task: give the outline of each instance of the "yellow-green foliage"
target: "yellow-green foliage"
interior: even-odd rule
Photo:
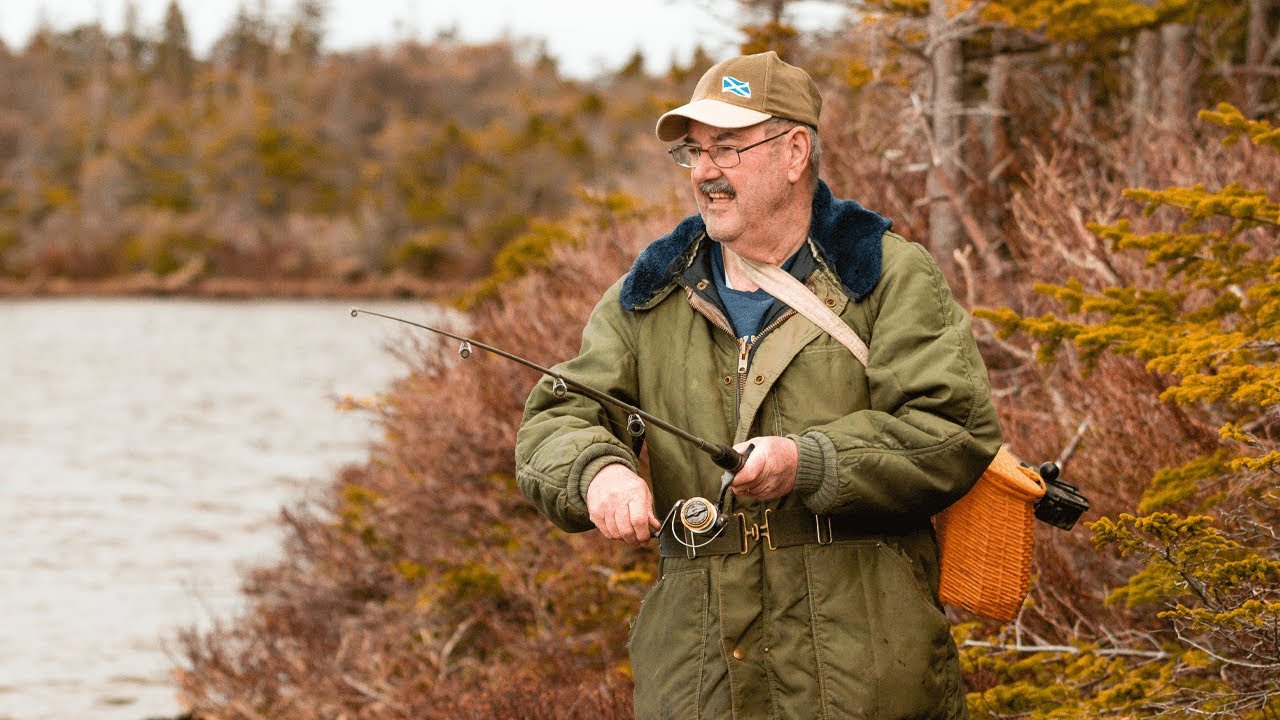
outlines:
[[[384,557],[395,555],[387,539],[378,532],[374,510],[376,505],[381,499],[377,493],[364,486],[349,483],[342,489],[340,505],[338,509],[338,525],[343,531],[360,539],[363,545]]]
[[[41,186],[39,194],[42,202],[42,210],[53,210],[65,208],[74,208],[76,204],[76,198],[73,190],[67,184],[54,182]]]
[[[506,284],[535,268],[546,266],[555,247],[577,241],[575,234],[564,224],[536,221],[529,230],[503,246],[494,259],[492,273],[460,301],[465,308],[481,300],[497,295]]]
[[[215,245],[209,237],[194,236],[179,232],[172,231],[153,235],[141,235],[131,238],[123,247],[123,258],[130,270],[146,270],[161,276],[167,275],[176,271],[193,261],[203,264],[203,255]]]
[[[1165,674],[1155,686],[1139,686],[1106,679],[1095,698],[1109,697],[1127,710],[1142,708],[1123,704],[1161,689],[1193,713],[1221,717],[1271,717],[1280,705],[1280,567],[1280,443],[1275,434],[1280,398],[1280,207],[1269,195],[1276,185],[1255,190],[1235,182],[1215,191],[1199,186],[1125,192],[1152,217],[1172,209],[1184,218],[1176,229],[1140,234],[1126,221],[1090,228],[1119,252],[1143,250],[1149,265],[1164,268],[1166,288],[1115,287],[1089,293],[1078,281],[1036,289],[1059,300],[1063,311],[1029,319],[1007,309],[977,312],[998,324],[1004,333],[1023,332],[1041,338],[1044,359],[1069,342],[1090,364],[1105,352],[1133,356],[1174,380],[1161,399],[1195,408],[1220,422],[1223,448],[1152,477],[1138,509],[1145,516],[1123,515],[1091,524],[1095,545],[1141,561],[1143,568],[1112,593],[1108,601],[1130,608],[1154,608],[1184,646],[1199,652],[1193,665],[1184,654],[1154,665]],[[1235,108],[1225,105],[1200,117],[1228,129],[1228,145],[1247,136],[1257,147],[1280,152],[1280,139],[1267,123],[1246,120]],[[1172,510],[1194,508],[1198,514],[1183,517]]]
[[[984,17],[988,20],[1027,30],[1043,31],[1049,39],[1058,42],[1089,41],[1104,36],[1126,34],[1184,14],[1194,4],[1193,0],[1162,0],[1152,3],[1135,0],[994,0],[983,9]]]
[[[873,69],[861,61],[855,59],[849,61],[845,67],[841,77],[845,84],[851,89],[855,90],[863,87],[869,83],[876,77]]]
[[[767,22],[757,25],[751,25],[741,28],[745,36],[744,41],[740,44],[739,51],[744,54],[754,54],[774,50],[785,56],[789,45],[799,35],[795,27],[784,23]]]
[[[1175,680],[1176,668],[1190,666],[1190,660],[1173,648],[1151,647],[1126,656],[1091,645],[1056,648],[1051,651],[1025,652],[1012,645],[993,648],[983,644],[967,645],[961,642],[961,661],[967,675],[983,679],[985,687],[969,692],[968,707],[972,720],[1000,720],[1013,717],[1031,720],[1078,720],[1085,718],[1146,717],[1155,709],[1177,703]],[[1209,681],[1207,688],[1222,689]]]
[[[19,246],[20,242],[20,237],[15,231],[0,228],[0,274],[10,274],[15,270],[13,261],[7,257],[10,250]]]
[[[503,603],[504,593],[501,576],[477,562],[465,562],[444,572],[442,576],[442,589],[448,602],[470,603],[481,601]]]
[[[637,217],[645,211],[645,205],[633,196],[623,193],[594,194],[582,191],[575,194],[584,210],[576,216],[562,222],[532,221],[524,232],[502,245],[494,260],[490,274],[458,301],[463,308],[470,307],[484,299],[494,297],[508,284],[535,269],[547,266],[556,247],[579,244],[584,233],[599,231],[617,223]],[[528,220],[520,216],[512,217],[522,224]]]
[[[1261,147],[1269,147],[1275,150],[1280,150],[1280,129],[1273,129],[1270,122],[1265,120],[1251,120],[1245,117],[1241,111],[1228,103],[1220,103],[1215,111],[1203,110],[1198,114],[1200,118],[1228,129],[1228,133],[1223,140],[1224,144],[1231,146],[1238,142],[1246,134],[1253,143]]]
[[[191,209],[194,203],[190,167],[194,154],[189,130],[181,113],[155,111],[136,118],[126,129],[125,135],[134,141],[122,143],[121,158],[123,165],[135,179],[135,201],[152,207],[182,212]]]
[[[923,15],[928,13],[929,7],[929,0],[868,0],[867,5],[872,8],[877,8],[892,13],[899,13],[917,15]]]
[[[387,260],[390,267],[403,269],[420,276],[427,276],[434,270],[448,241],[448,234],[441,230],[422,231],[410,236],[391,251]]]
[[[1224,463],[1226,453],[1221,452],[1196,458],[1180,467],[1163,469],[1155,474],[1145,491],[1137,509],[1141,512],[1146,513],[1176,505],[1204,491],[1209,481],[1221,476],[1228,466]]]
[[[1108,601],[1125,603],[1130,607],[1145,605],[1162,605],[1189,592],[1201,596],[1212,591],[1204,576],[1225,561],[1234,559],[1242,551],[1240,546],[1224,536],[1223,531],[1215,526],[1213,517],[1202,515],[1186,517],[1162,512],[1139,517],[1123,513],[1116,521],[1106,517],[1089,525],[1094,532],[1093,542],[1099,546],[1112,546],[1123,557],[1136,556],[1146,561],[1146,567],[1131,579],[1129,584],[1114,591]]]

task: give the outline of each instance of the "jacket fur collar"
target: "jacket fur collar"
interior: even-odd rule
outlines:
[[[852,201],[835,199],[825,182],[820,180],[814,196],[810,235],[823,255],[822,259],[839,277],[847,293],[856,300],[862,300],[874,288],[881,274],[882,235],[891,228],[892,222]],[[639,255],[624,281],[620,298],[623,308],[630,311],[644,308],[671,286],[689,261],[688,253],[705,232],[705,226],[699,214],[685,219],[669,234],[653,242]]]

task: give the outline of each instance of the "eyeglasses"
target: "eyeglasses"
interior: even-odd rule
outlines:
[[[741,148],[727,145],[715,145],[705,148],[691,144],[681,144],[670,148],[668,152],[677,164],[686,168],[695,168],[700,160],[701,154],[705,151],[715,165],[721,168],[731,168],[741,164],[740,154],[750,149],[784,136],[791,132],[788,130]]]

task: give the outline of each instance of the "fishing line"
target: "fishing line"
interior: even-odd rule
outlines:
[[[746,462],[747,455],[736,451],[732,447],[703,439],[608,394],[527,359],[471,338],[402,318],[368,310],[352,307],[349,312],[353,318],[363,314],[374,316],[409,325],[459,341],[459,355],[464,359],[470,358],[476,347],[550,376],[553,382],[552,393],[559,398],[563,398],[570,387],[587,397],[623,410],[628,413],[626,428],[628,434],[634,438],[642,437],[646,429],[646,424],[650,424],[694,446],[711,457],[715,464],[730,473],[737,473]]]

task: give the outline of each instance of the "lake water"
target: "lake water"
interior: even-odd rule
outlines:
[[[338,411],[337,397],[375,395],[405,369],[386,348],[406,337],[403,326],[373,317],[350,318],[347,301],[222,302],[161,299],[0,301],[0,629],[0,720],[83,718],[132,720],[178,713],[171,673],[176,629],[233,616],[239,607],[239,570],[275,558],[280,548],[279,508],[323,486],[341,464],[363,459],[376,428],[369,414]],[[364,306],[423,322],[441,317],[425,303],[375,301]]]

